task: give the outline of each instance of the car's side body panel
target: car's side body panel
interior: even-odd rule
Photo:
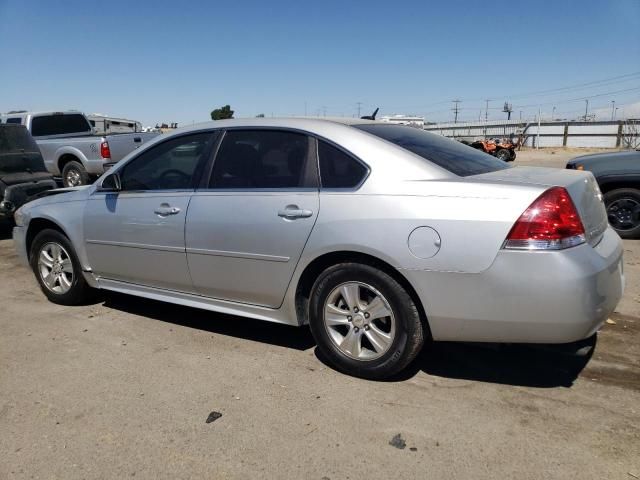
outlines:
[[[195,193],[190,204],[186,228],[186,247],[188,262],[195,289],[201,295],[220,299],[260,305],[275,308],[280,306],[290,280],[318,215],[319,205],[318,190],[273,192],[205,191]],[[288,207],[307,211],[308,216],[288,219],[278,215]]]
[[[96,277],[124,281],[144,285],[189,292],[193,289],[186,261],[184,237],[184,225],[191,195],[189,192],[120,193],[116,194],[96,192],[88,198],[84,212],[84,244],[92,271]],[[176,215],[160,216],[155,213],[164,204],[179,210]]]

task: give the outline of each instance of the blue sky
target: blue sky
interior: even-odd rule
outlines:
[[[640,72],[640,0],[448,1],[278,1],[107,1],[0,0],[0,111],[18,110],[76,109],[138,119],[146,125],[161,122],[189,123],[208,120],[211,109],[229,103],[239,116],[273,115],[330,115],[353,116],[357,111],[356,102],[362,102],[362,115],[380,105],[382,114],[400,113],[426,115],[429,120],[452,120],[451,99],[462,99],[460,119],[476,119],[489,97],[489,118],[504,118],[501,105],[508,100],[514,104],[515,115],[534,116],[540,107],[544,113],[570,117],[584,113],[585,100],[567,101],[590,96],[590,108],[609,112],[612,99],[623,109],[640,100],[640,74],[570,89],[540,94],[536,92],[583,84]]]

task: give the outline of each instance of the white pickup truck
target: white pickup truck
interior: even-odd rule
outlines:
[[[70,187],[88,184],[133,150],[155,137],[159,133],[120,133],[101,136],[94,135],[94,130],[83,113],[75,111],[65,112],[19,112],[0,116],[0,123],[22,124],[30,131],[41,151],[47,170],[55,176],[61,176],[64,187]]]

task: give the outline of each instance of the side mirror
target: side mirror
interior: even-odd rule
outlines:
[[[100,186],[98,190],[101,191],[109,191],[116,192],[122,190],[121,180],[118,173],[113,173],[105,177]]]

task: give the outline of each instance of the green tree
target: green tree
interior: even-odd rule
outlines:
[[[230,105],[226,105],[222,107],[215,109],[211,112],[211,120],[218,120],[229,119],[233,118],[234,111],[231,109]]]

